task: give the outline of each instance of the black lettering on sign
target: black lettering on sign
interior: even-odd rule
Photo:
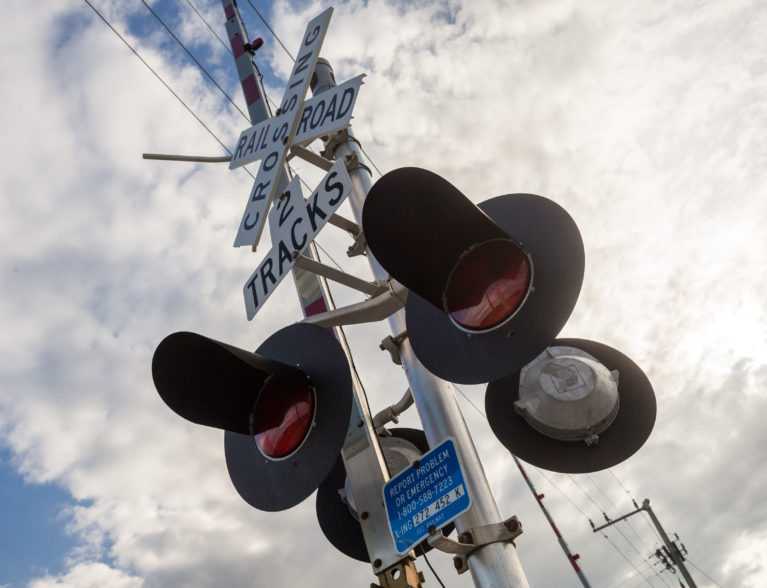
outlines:
[[[270,130],[270,125],[266,125],[259,133],[258,145],[257,149],[261,150],[262,149],[266,148],[267,144],[267,139],[269,128]]]
[[[337,177],[338,173],[334,171],[327,176],[324,187],[327,193],[337,189],[337,197],[328,200],[328,205],[334,206],[342,199],[344,194],[343,187],[343,183],[339,181],[331,184],[331,180]]]
[[[267,257],[261,265],[259,274],[260,273],[262,285],[262,291],[266,294],[268,290],[266,282],[267,276],[270,280],[273,286],[276,282],[276,281],[272,273],[273,260],[271,258]]]
[[[307,124],[310,119],[312,111],[312,105],[305,105],[299,125],[297,131],[297,136],[305,132]]]
[[[253,153],[254,150],[257,142],[257,133],[253,133],[246,149],[244,150],[243,155],[245,155],[249,153]]]
[[[279,274],[280,278],[291,265],[293,259],[292,254],[288,249],[286,245],[283,241],[279,241],[278,246],[278,254]],[[284,268],[284,262],[287,262],[287,268]]]
[[[250,291],[255,309],[257,309],[259,304],[258,299],[255,283],[257,277],[255,274],[251,279],[246,285],[246,286]]]
[[[293,94],[287,102],[287,104],[284,104],[281,108],[281,113],[289,113],[294,110],[298,100],[298,95]]]
[[[317,202],[319,192],[315,192],[306,203],[306,208],[313,233],[317,231],[317,224],[314,218],[318,216],[322,219],[326,219],[327,215],[322,209],[318,207]]]
[[[308,32],[304,42],[304,46],[309,46],[318,36],[321,30],[321,26],[316,26],[312,31]]]
[[[256,213],[254,221],[250,224],[249,220],[251,216],[249,212],[245,216],[243,220],[243,226],[247,232],[249,231],[257,225],[260,217],[260,213]]]
[[[291,228],[291,238],[293,246],[295,251],[301,251],[306,244],[308,236],[304,232],[301,242],[297,242],[296,235],[296,229],[299,224],[303,221],[303,217],[298,217],[294,222]]]
[[[280,229],[287,219],[288,215],[292,213],[294,209],[290,202],[292,195],[291,190],[286,190],[284,193],[284,198],[281,198],[278,204],[278,210],[280,210],[280,214],[278,224],[278,226]]]
[[[313,51],[309,51],[303,55],[298,57],[293,72],[294,75],[299,73],[307,69],[307,64],[311,59],[313,55]],[[301,82],[295,82],[290,86],[291,88],[295,86],[299,83],[303,83],[304,79],[302,79]]]
[[[337,95],[333,95],[332,99],[328,105],[326,113],[322,119],[321,124],[324,125],[326,120],[329,118],[332,123],[336,118],[336,109]]]
[[[248,139],[247,135],[243,135],[240,139],[237,146],[233,159],[237,159],[240,155],[244,146]]]
[[[345,90],[342,95],[341,102],[339,106],[339,110],[337,116],[338,119],[344,117],[349,111],[353,102],[355,91],[354,87],[350,87]]]
[[[279,159],[279,151],[273,151],[263,160],[263,170],[268,172],[278,163]]]
[[[313,129],[317,127],[321,121],[324,113],[325,107],[325,101],[320,101],[311,117],[311,123],[310,128]]]
[[[289,130],[289,126],[287,122],[282,124],[279,128],[275,130],[272,139],[273,142],[277,142],[282,140],[287,134]]]
[[[265,191],[270,186],[271,180],[264,182],[260,182],[255,186],[251,195],[251,202],[255,202],[264,199],[267,195]]]

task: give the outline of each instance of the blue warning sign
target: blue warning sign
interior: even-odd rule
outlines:
[[[471,506],[471,499],[467,491],[466,484],[453,439],[448,439],[418,459],[417,464],[409,467],[387,482],[383,487],[384,500],[390,527],[398,553],[403,554],[407,552],[429,535],[429,528],[439,529],[453,521]]]

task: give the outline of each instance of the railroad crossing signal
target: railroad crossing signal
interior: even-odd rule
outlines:
[[[271,336],[253,353],[194,333],[184,332],[171,334],[162,341],[155,352],[152,365],[153,378],[159,394],[172,410],[191,422],[225,430],[225,453],[230,476],[239,494],[252,506],[265,511],[284,510],[297,504],[314,492],[333,467],[344,443],[351,413],[352,397],[351,375],[346,357],[336,338],[323,327],[299,323],[282,329]]]
[[[563,473],[588,473],[612,467],[632,456],[648,439],[656,419],[656,402],[652,387],[646,375],[630,358],[612,347],[585,339],[556,339],[538,358],[516,373],[488,385],[485,398],[485,407],[489,423],[495,435],[508,450],[527,462],[542,468]]]
[[[406,310],[407,334],[418,358],[435,375],[459,383],[489,382],[486,402],[492,428],[507,448],[541,467],[570,472],[595,471],[624,460],[644,443],[655,421],[655,402],[650,383],[632,361],[609,347],[587,340],[555,339],[574,307],[583,280],[584,256],[580,234],[571,216],[553,201],[533,194],[509,194],[475,205],[442,177],[419,168],[403,168],[385,175],[371,188],[361,214],[365,239],[374,256],[393,277],[410,290]],[[380,442],[392,480],[387,484],[373,428],[354,402],[355,391],[346,354],[330,330],[304,322],[280,330],[252,352],[188,332],[170,334],[158,347],[153,358],[153,377],[160,396],[176,413],[193,422],[225,430],[225,458],[232,482],[242,498],[257,509],[275,511],[291,508],[318,489],[317,510],[322,530],[334,545],[351,557],[370,562],[371,537],[379,579],[406,567],[400,557],[471,506],[470,485],[486,483],[471,460],[466,460],[471,477],[464,477],[457,448],[449,438],[429,452],[422,432],[395,435]],[[289,148],[298,153],[308,142],[348,125],[363,75],[304,103],[333,8],[309,22],[277,116],[246,129],[238,140],[230,168],[262,159],[234,244],[257,246],[268,216],[274,246],[242,288],[250,320],[350,192],[353,184],[343,163],[318,163],[329,172],[305,201],[297,177],[283,189],[276,206],[269,212]],[[393,546],[387,545],[376,528],[359,526],[381,503],[369,500],[369,487],[382,488]],[[360,483],[359,466],[346,473],[344,460],[367,467],[363,494],[367,510],[357,514],[349,486]],[[237,39],[245,34],[234,3],[224,0],[235,57],[242,56]],[[256,97],[237,60],[250,110]],[[524,579],[513,559],[506,553],[508,569]],[[407,367],[428,376],[411,355]],[[405,459],[406,470],[392,466],[397,457]],[[382,281],[371,285],[377,298]],[[337,499],[342,485],[347,501]],[[356,430],[362,426],[367,445]],[[440,549],[450,543],[443,535]],[[444,406],[433,414],[448,414]]]
[[[387,173],[374,184],[365,201],[362,220],[364,233],[371,252],[392,277],[410,289],[406,308],[407,332],[415,353],[429,371],[451,382],[473,384],[497,380],[518,370],[535,357],[556,337],[575,305],[583,279],[584,253],[579,230],[567,212],[553,201],[533,194],[510,194],[475,205],[455,187],[437,174],[418,168],[403,168]]]
[[[440,377],[458,383],[487,383],[486,410],[493,432],[510,451],[534,465],[562,472],[589,472],[611,467],[631,456],[647,440],[655,422],[656,403],[648,378],[628,357],[605,345],[581,339],[554,340],[575,306],[583,278],[584,250],[577,226],[565,210],[550,200],[530,193],[499,196],[476,205],[442,177],[420,168],[401,168],[384,175],[370,190],[363,211],[363,228],[371,252],[392,277],[410,289],[406,307],[407,332],[414,351],[425,367]]]

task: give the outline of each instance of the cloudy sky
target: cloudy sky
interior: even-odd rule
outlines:
[[[594,535],[589,525],[633,511],[631,499],[649,499],[667,531],[680,533],[698,586],[767,586],[767,521],[764,414],[767,410],[767,140],[767,62],[763,42],[767,11],[758,0],[612,2],[597,0],[391,2],[337,3],[322,55],[333,63],[338,81],[367,73],[355,110],[354,131],[380,171],[413,164],[440,173],[476,201],[511,192],[541,193],[564,206],[580,226],[587,254],[583,293],[562,335],[594,339],[619,348],[642,366],[656,387],[658,420],[648,443],[633,458],[609,471],[573,477],[527,468],[593,587],[678,585],[677,578],[650,555],[661,543],[642,514]],[[83,1],[11,1],[5,3],[0,36],[0,147],[0,320],[0,586],[366,586],[375,579],[369,566],[346,558],[325,541],[315,519],[313,497],[288,512],[265,514],[248,507],[231,486],[223,460],[223,433],[186,423],[165,407],[154,389],[149,368],[155,345],[170,332],[190,329],[249,349],[302,315],[290,279],[251,323],[246,320],[240,289],[263,255],[231,247],[252,179],[223,165],[144,162],[142,152],[223,155],[225,150]],[[458,397],[503,515],[518,515],[526,532],[516,541],[521,562],[532,586],[579,586],[533,497],[481,414],[465,398],[484,409],[482,386],[465,386]],[[90,0],[227,148],[248,124],[139,1]],[[148,2],[244,111],[231,57],[191,6],[195,6],[218,35],[225,39],[223,10],[216,0]],[[377,346],[388,329],[383,323],[346,330],[374,412],[398,400],[408,383]],[[270,96],[277,102],[293,63],[247,2],[240,2],[250,34],[267,42],[257,55]],[[308,21],[329,5],[320,2],[255,3],[292,53]],[[367,278],[365,262],[345,258],[348,236],[328,226],[318,241],[341,267]],[[429,557],[445,586],[470,586],[470,577],[455,575],[449,555]],[[339,304],[357,301],[360,296],[341,287],[333,291]],[[321,176],[304,164],[295,168],[310,184]],[[439,583],[421,559],[429,587]],[[418,427],[413,410],[401,422]]]

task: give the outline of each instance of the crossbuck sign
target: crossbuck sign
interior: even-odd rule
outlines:
[[[280,195],[276,206],[269,212],[276,190],[277,181],[284,166],[287,152],[293,144],[305,145],[317,138],[348,126],[364,74],[359,76],[304,102],[333,10],[332,7],[310,21],[302,38],[300,49],[279,109],[275,116],[259,123],[241,132],[230,165],[230,170],[260,159],[261,163],[242,218],[234,246],[252,245],[255,249],[270,215],[272,247],[245,285],[243,291],[248,319],[252,319],[260,308],[335,211],[351,192],[351,181],[343,162],[335,163],[308,199],[304,200],[297,174]]]
[[[232,169],[261,158],[261,163],[233,246],[257,245],[266,222],[267,213],[274,197],[278,178],[283,168],[287,152],[300,129],[300,143],[306,143],[317,137],[347,125],[362,77],[356,78],[337,88],[327,97],[318,97],[304,106],[304,102],[333,10],[332,6],[311,21],[306,28],[299,51],[280,106],[275,116],[248,129],[241,134],[230,165]]]

